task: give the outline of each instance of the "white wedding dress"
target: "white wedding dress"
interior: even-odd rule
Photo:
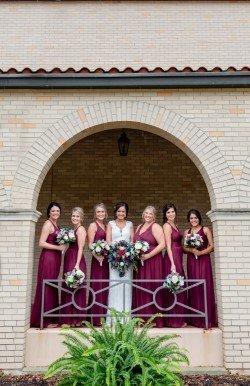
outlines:
[[[109,269],[110,275],[110,284],[111,288],[109,289],[108,304],[109,309],[113,308],[114,309],[121,312],[130,312],[132,303],[132,288],[131,284],[132,276],[132,268],[126,271],[125,275],[122,277],[120,277],[118,271],[110,267]],[[115,220],[109,222],[112,232],[112,242],[117,241],[124,240],[130,243],[131,228],[133,225],[131,221],[127,221],[125,226],[122,230],[117,226]],[[107,317],[107,323],[111,325],[111,318]],[[125,280],[129,281],[129,283],[124,283]],[[110,310],[107,311],[110,312]]]

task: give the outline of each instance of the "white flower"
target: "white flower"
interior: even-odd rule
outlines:
[[[64,235],[64,237],[63,237],[65,241],[68,241],[69,239],[68,235]]]
[[[124,266],[124,262],[120,262],[119,264],[120,266]]]
[[[69,231],[68,235],[70,239],[71,238],[75,238],[75,235],[73,230]]]
[[[127,257],[130,256],[130,252],[126,252],[125,254]]]
[[[81,279],[85,278],[85,274],[79,269],[80,270],[76,270],[76,275],[81,277]]]
[[[108,252],[110,250],[110,246],[107,244],[106,243],[105,248]]]
[[[96,253],[100,253],[102,249],[100,246],[97,246],[95,250]]]
[[[171,280],[173,281],[171,282],[175,284],[178,283],[179,279],[177,275],[173,275]]]
[[[136,242],[134,246],[135,248],[135,249],[139,250],[142,249],[143,246],[141,242]]]
[[[149,247],[145,245],[145,246],[142,247],[142,251],[145,252],[147,252],[148,248]]]

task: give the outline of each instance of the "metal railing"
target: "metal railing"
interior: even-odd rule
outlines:
[[[148,294],[152,297],[150,302],[144,304],[139,307],[132,308],[129,312],[131,316],[142,317],[150,317],[154,315],[152,314],[143,313],[143,309],[153,305],[156,309],[156,313],[160,313],[162,317],[166,318],[191,317],[204,318],[206,329],[208,328],[207,298],[206,285],[206,279],[184,279],[185,284],[183,288],[176,293],[171,293],[174,299],[172,303],[163,308],[162,304],[158,304],[156,298],[159,291],[163,289],[169,291],[163,286],[164,282],[162,279],[126,280],[96,280],[92,279],[86,280],[81,286],[76,289],[72,290],[63,286],[65,281],[63,279],[43,280],[41,314],[40,327],[42,330],[44,326],[44,318],[63,317],[72,317],[87,318],[100,317],[102,318],[111,317],[111,309],[105,304],[101,303],[96,300],[97,295],[109,290],[117,286],[123,286],[123,307],[124,309],[126,292],[125,289],[127,285],[131,285],[132,289],[140,290]],[[178,295],[182,293],[186,293],[196,287],[202,287],[204,307],[204,311],[199,310],[182,303],[180,297],[178,300]],[[60,302],[58,307],[49,310],[45,310],[45,292],[47,287],[54,288],[58,291],[58,298],[61,298],[60,294],[64,292],[70,296],[70,300],[65,303]],[[92,299],[91,303],[86,302],[86,307],[80,307],[75,300],[75,294],[81,289],[86,289],[86,292],[91,293]],[[68,307],[69,306],[73,306],[78,310],[83,312],[74,313],[63,313],[63,308]],[[95,292],[91,286],[91,283],[102,283],[107,285]],[[105,313],[91,313],[91,308],[94,306],[98,306],[105,310]],[[178,314],[169,312],[176,306],[179,306],[188,312],[178,313]],[[155,283],[160,284],[153,290],[144,287],[143,284],[147,285],[149,283]],[[125,309],[121,310],[126,312]]]

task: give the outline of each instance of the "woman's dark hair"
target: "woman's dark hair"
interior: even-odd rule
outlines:
[[[118,210],[122,207],[125,207],[126,213],[126,217],[127,217],[129,209],[128,204],[125,202],[118,202],[114,207],[114,218],[116,218],[116,214]]]
[[[61,206],[56,202],[52,202],[48,205],[47,212],[47,218],[51,217],[50,216],[50,211],[54,205],[55,206],[58,207],[60,210],[61,213]]]
[[[199,225],[203,224],[202,223],[202,219],[201,215],[199,211],[195,209],[191,209],[187,214],[187,220],[190,221],[190,217],[192,213],[193,214],[197,217],[199,221]]]
[[[163,225],[166,221],[167,223],[167,218],[166,213],[168,210],[172,208],[172,210],[173,208],[175,212],[177,215],[177,210],[175,205],[172,203],[166,203],[163,208],[162,210],[163,218]]]

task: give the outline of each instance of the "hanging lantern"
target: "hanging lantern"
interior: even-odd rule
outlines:
[[[130,141],[126,134],[124,130],[123,130],[117,141],[118,143],[119,155],[122,156],[127,156],[129,147]]]

